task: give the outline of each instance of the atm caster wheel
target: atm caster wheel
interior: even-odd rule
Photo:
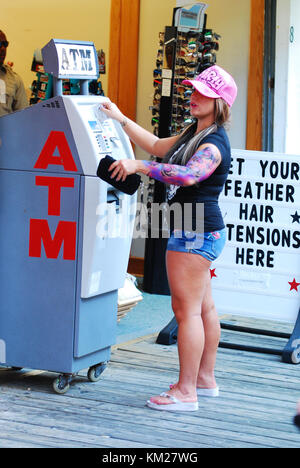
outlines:
[[[87,375],[88,379],[92,382],[96,382],[99,381],[102,373],[105,369],[106,367],[106,363],[100,363],[89,368]]]
[[[10,372],[13,372],[20,371],[24,368],[20,367],[10,366],[11,367],[3,366],[4,367],[0,366],[0,369]]]
[[[64,374],[60,374],[53,382],[53,388],[56,393],[60,394],[64,394],[68,391],[70,387],[70,383],[72,379],[72,375]]]

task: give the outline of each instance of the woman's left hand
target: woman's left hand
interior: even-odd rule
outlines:
[[[111,173],[111,178],[116,178],[116,182],[120,180],[124,181],[128,175],[136,173],[138,170],[138,160],[124,159],[113,162],[109,168],[109,171],[113,173]]]

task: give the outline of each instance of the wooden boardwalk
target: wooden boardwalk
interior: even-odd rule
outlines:
[[[172,413],[151,410],[144,405],[148,397],[167,389],[169,384],[176,381],[178,368],[176,345],[164,346],[155,344],[155,336],[147,336],[129,343],[119,345],[113,349],[112,359],[99,382],[93,383],[87,381],[85,374],[79,375],[66,395],[56,395],[51,388],[54,375],[48,372],[27,370],[17,371],[0,370],[0,447],[15,447],[140,448],[266,448],[271,447],[300,448],[300,433],[294,426],[292,421],[300,394],[300,366],[282,363],[279,356],[228,349],[219,349],[216,374],[221,391],[220,398],[202,398],[199,403],[199,411],[194,413]],[[238,339],[253,344],[254,341],[281,348],[284,340],[251,336],[223,330],[223,338],[227,341]]]

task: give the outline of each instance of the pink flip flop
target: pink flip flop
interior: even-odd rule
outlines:
[[[160,394],[160,396],[165,397],[171,400],[172,402],[173,403],[162,404],[158,404],[151,401],[152,400],[147,400],[147,406],[152,409],[163,411],[197,411],[198,409],[198,402],[183,402],[179,400],[175,397],[164,392]]]

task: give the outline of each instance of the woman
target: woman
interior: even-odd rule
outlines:
[[[120,122],[124,130],[132,141],[150,154],[162,159],[162,163],[157,162],[127,159],[114,162],[109,169],[116,180],[125,180],[128,174],[143,173],[169,185],[168,193],[169,203],[178,202],[184,209],[185,203],[191,203],[194,208],[200,203],[204,203],[204,231],[196,233],[193,244],[189,232],[183,232],[182,237],[178,239],[178,233],[172,233],[167,245],[166,262],[173,309],[178,325],[178,349],[180,369],[178,382],[170,386],[169,390],[158,396],[151,397],[146,404],[151,408],[159,410],[184,411],[194,411],[198,409],[197,396],[217,396],[219,391],[214,374],[216,356],[220,335],[220,324],[211,293],[210,270],[211,262],[217,258],[225,244],[225,228],[218,204],[218,197],[225,183],[231,163],[230,145],[223,126],[229,118],[229,110],[235,99],[237,92],[237,87],[232,77],[220,67],[215,65],[204,71],[194,79],[182,83],[193,86],[190,104],[190,114],[196,121],[180,135],[160,139],[124,116],[116,106],[110,103],[103,104],[103,110],[107,116]],[[197,222],[195,208],[193,214],[193,223]]]

